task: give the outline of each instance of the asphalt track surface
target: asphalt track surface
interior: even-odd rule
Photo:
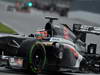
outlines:
[[[59,18],[60,19],[56,22],[55,20],[54,24],[64,23],[65,25],[65,23],[69,25],[71,28],[72,26],[72,24],[75,23],[91,25],[93,23],[91,22],[84,21],[82,20],[69,18],[65,17],[61,17],[55,13],[43,11],[38,10],[34,9],[32,9],[31,13],[27,13],[23,12],[24,13],[20,12],[16,12],[15,10],[13,11],[6,11],[6,10],[5,6],[1,7],[0,8],[0,22],[2,22],[6,24],[17,31],[22,34],[26,34],[29,35],[29,34],[34,32],[38,29],[42,28],[46,25],[44,24],[49,20],[45,20],[44,17],[47,16],[51,16]],[[0,68],[0,75],[26,75],[26,74],[21,72],[17,72],[5,69],[6,68]],[[95,74],[88,74],[72,73],[73,74],[68,73],[65,75],[97,75]],[[88,38],[89,38],[92,36],[90,35]],[[91,39],[95,39],[93,38],[95,37],[91,38]],[[96,42],[98,39],[100,38],[96,39]],[[41,74],[39,75],[43,75],[45,74]],[[92,41],[87,41],[90,42]],[[96,24],[95,25],[96,27]],[[99,41],[98,42],[99,44]]]

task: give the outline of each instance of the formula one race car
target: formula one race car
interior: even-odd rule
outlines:
[[[82,30],[83,25],[80,25],[76,24],[72,27],[75,29],[71,30],[66,24],[56,25],[54,25],[52,24],[53,20],[57,20],[57,18],[53,18],[47,17],[45,18],[50,20],[49,21],[46,25],[44,30],[40,30],[35,33],[28,36],[23,35],[9,34],[5,34],[1,33],[0,36],[0,66],[12,69],[22,69],[33,72],[33,73],[50,72],[77,72],[75,71],[82,72],[91,71],[95,72],[100,72],[100,56],[96,54],[92,54],[88,52],[86,52],[86,44],[84,43],[85,41],[85,36],[83,37],[83,34],[90,33],[94,33],[99,34],[99,32],[94,30],[96,29],[94,28],[93,30],[92,27],[86,27],[88,29],[84,29],[85,27]],[[89,49],[91,49],[91,46],[89,46]],[[78,35],[78,34],[82,34],[82,35]],[[94,46],[93,44],[92,48]],[[90,28],[90,31],[89,29]]]

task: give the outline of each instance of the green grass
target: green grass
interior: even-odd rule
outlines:
[[[7,33],[16,34],[17,32],[12,29],[1,23],[0,24],[0,33]]]

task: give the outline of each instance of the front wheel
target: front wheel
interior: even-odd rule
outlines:
[[[31,70],[33,73],[37,73],[42,72],[43,68],[44,69],[46,62],[46,53],[45,48],[43,44],[39,42],[36,42],[32,47],[29,53],[29,62]]]
[[[42,42],[37,41],[39,40],[33,39],[28,39],[24,41],[23,42],[21,45],[21,47],[18,53],[18,56],[24,57],[24,61],[23,66],[26,70],[27,71],[31,73],[37,73],[41,72],[44,68],[46,63],[46,52],[45,47],[42,43]]]

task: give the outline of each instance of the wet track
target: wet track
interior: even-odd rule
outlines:
[[[41,11],[35,9],[34,8],[30,14],[28,13],[24,13],[13,11],[14,12],[10,11],[11,12],[7,11],[6,10],[5,6],[2,7],[0,7],[0,22],[2,22],[6,24],[12,28],[13,28],[20,33],[24,34],[28,34],[32,33],[37,30],[37,29],[42,28],[44,27],[46,22],[48,21],[43,18],[46,16],[50,16],[57,17],[59,18],[59,22],[58,20],[57,23],[54,24],[63,23],[65,23],[70,25],[71,28],[73,23],[90,24],[89,25],[93,23],[81,20],[73,19],[65,17],[61,17],[59,16],[55,13],[53,13]],[[10,70],[8,70],[4,68],[0,68],[0,75],[25,75],[25,73],[12,71]],[[96,75],[94,74],[83,74],[75,73],[77,74],[73,73],[74,74],[67,73],[67,75]],[[95,39],[93,38],[95,37],[91,38],[91,39]],[[41,74],[39,75],[43,75],[45,74]],[[89,39],[91,36],[90,34]],[[90,42],[89,40],[88,42]],[[96,40],[97,42],[97,39]],[[99,44],[99,41],[98,42]]]

